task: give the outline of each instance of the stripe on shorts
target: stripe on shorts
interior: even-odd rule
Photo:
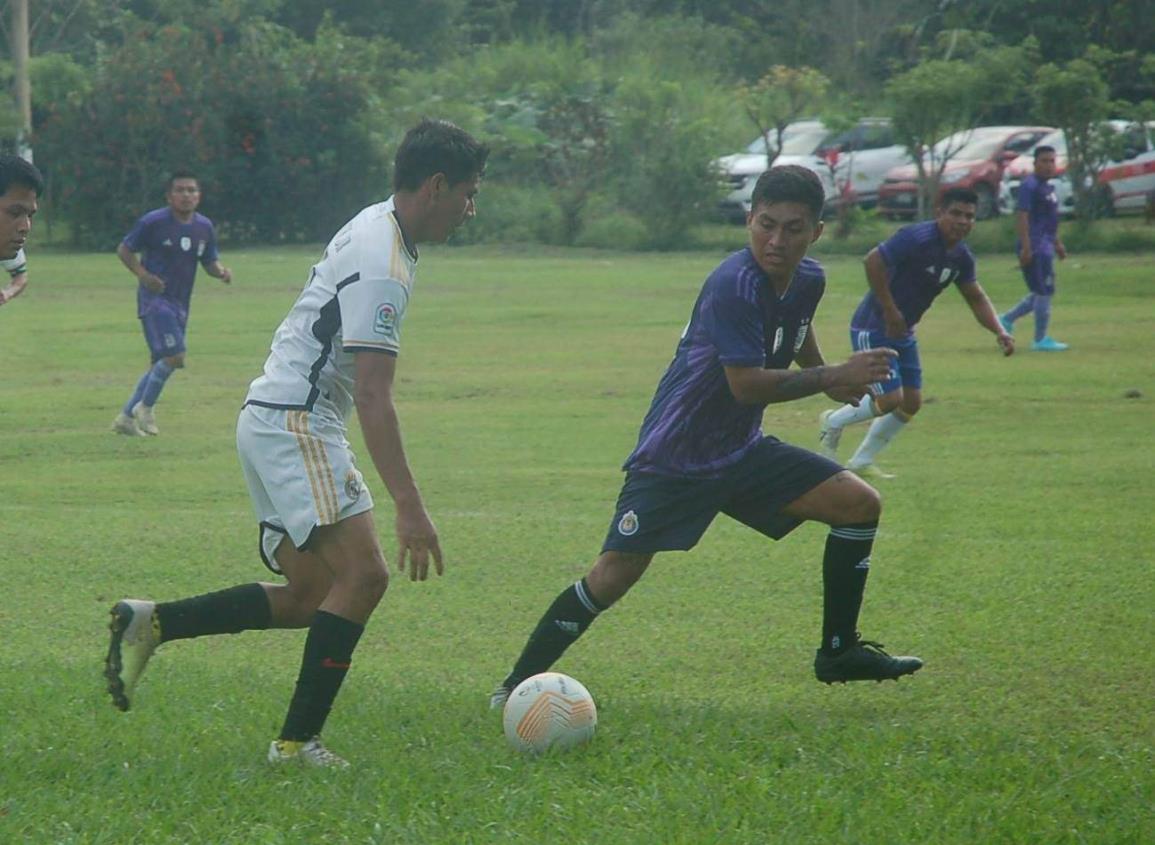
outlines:
[[[308,430],[308,411],[288,411],[286,417],[288,430],[296,436],[312,491],[321,525],[337,523],[339,510],[335,483],[324,446],[320,439]]]

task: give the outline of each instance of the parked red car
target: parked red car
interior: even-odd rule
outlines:
[[[1040,138],[1053,130],[1049,127],[1005,126],[989,126],[960,131],[939,141],[935,146],[936,156],[951,154],[940,180],[940,191],[954,187],[970,188],[978,194],[977,217],[982,220],[999,214],[998,199],[1003,168],[1021,153],[1031,150]],[[913,217],[917,212],[918,171],[914,164],[894,168],[887,175],[879,191],[879,210],[889,218]]]

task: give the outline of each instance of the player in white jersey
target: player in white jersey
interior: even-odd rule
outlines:
[[[0,306],[5,305],[25,290],[27,283],[27,263],[23,247],[30,232],[32,219],[38,208],[38,199],[44,188],[42,176],[32,164],[15,155],[0,155],[0,268],[9,273],[9,283],[0,289]]]
[[[112,608],[111,637],[105,672],[115,707],[128,710],[136,683],[157,645],[170,640],[264,628],[309,628],[299,675],[282,731],[269,748],[269,761],[344,767],[347,763],[325,748],[319,737],[366,622],[387,589],[388,573],[371,515],[372,502],[346,440],[346,419],[355,407],[369,454],[395,504],[399,568],[415,580],[426,580],[431,557],[438,575],[444,568],[437,534],[407,463],[392,394],[402,323],[413,287],[420,242],[441,242],[475,213],[475,197],[489,151],[456,125],[425,119],[407,133],[396,155],[393,197],[362,210],[333,237],[293,307],[276,332],[262,375],[252,383],[237,425],[237,446],[259,526],[261,555],[268,568],[286,577],[287,583],[253,583],[165,604],[126,598]]]

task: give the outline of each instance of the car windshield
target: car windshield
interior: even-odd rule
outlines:
[[[783,140],[782,155],[808,155],[814,153],[827,134],[827,130],[819,124],[798,129],[787,128]],[[745,152],[752,154],[765,154],[766,148],[764,141],[759,137],[749,144]],[[776,145],[775,135],[772,131],[769,139],[772,150]]]
[[[989,159],[1001,148],[1009,134],[1004,130],[986,131],[980,130],[965,130],[951,135],[935,144],[934,151],[936,159],[948,154],[955,161]]]
[[[1048,146],[1053,147],[1057,155],[1062,156],[1067,155],[1067,145],[1065,133],[1061,128],[1046,135],[1037,142],[1032,148],[1039,146]]]

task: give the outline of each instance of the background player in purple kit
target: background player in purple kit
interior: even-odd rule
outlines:
[[[761,433],[764,406],[822,393],[846,402],[863,396],[868,385],[889,373],[892,350],[876,349],[855,353],[844,363],[826,367],[811,321],[826,284],[823,269],[805,253],[822,232],[823,187],[812,170],[784,165],[765,172],[757,181],[747,222],[749,246],[729,257],[707,278],[642,425],[636,448],[623,465],[627,474],[601,554],[588,575],[562,592],[542,617],[510,673],[491,695],[491,708],[502,707],[519,681],[548,669],[600,614],[624,595],[643,574],[657,551],[692,549],[720,511],[773,539],[780,539],[806,519],[831,525],[823,562],[824,600],[823,634],[813,669],[823,682],[895,678],[919,670],[919,658],[888,656],[877,644],[859,639],[856,627],[881,505],[876,490],[832,461]]]
[[[112,431],[130,436],[159,434],[153,409],[172,371],[185,367],[185,337],[191,296],[198,264],[203,265],[206,271],[226,284],[231,283],[232,273],[220,263],[215,231],[211,220],[196,211],[202,196],[196,175],[180,170],[170,177],[166,190],[167,206],[150,212],[141,217],[116,250],[118,257],[139,281],[137,296],[138,314],[151,356],[150,367],[139,380],[133,393],[113,422]]]
[[[1016,200],[1016,223],[1020,264],[1029,292],[1016,306],[998,319],[1007,332],[1012,332],[1014,321],[1029,313],[1034,312],[1035,332],[1031,349],[1035,351],[1064,351],[1069,345],[1053,339],[1048,333],[1051,311],[1051,301],[1055,293],[1054,256],[1064,260],[1068,252],[1058,235],[1059,214],[1054,185],[1049,181],[1056,173],[1056,157],[1054,147],[1040,146],[1034,150],[1034,172],[1022,181]]]
[[[865,478],[893,478],[874,464],[874,458],[905,426],[920,409],[922,377],[915,326],[940,293],[955,284],[981,326],[994,333],[1005,356],[1014,353],[1014,339],[1001,326],[994,308],[976,279],[974,256],[964,241],[973,227],[978,197],[970,189],[954,188],[943,193],[935,219],[907,226],[868,253],[864,262],[869,288],[852,318],[850,331],[852,348],[857,351],[882,347],[898,350],[897,368],[882,382],[872,387],[872,395],[861,402],[822,412],[819,438],[823,454],[834,460],[844,426],[875,418],[865,438],[846,466]]]

